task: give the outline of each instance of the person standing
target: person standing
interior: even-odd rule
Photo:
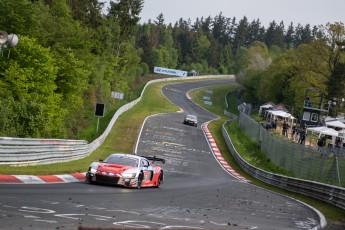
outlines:
[[[301,132],[300,130],[300,134],[299,143],[302,145],[304,145],[306,136],[306,132],[305,128],[302,128]]]
[[[282,135],[288,137],[288,129],[289,127],[287,123],[286,122],[285,120],[283,123],[283,126]]]
[[[293,140],[294,140],[296,132],[296,124],[293,124],[291,137],[292,139]]]

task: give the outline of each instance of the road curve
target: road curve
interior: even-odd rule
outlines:
[[[138,228],[171,229],[303,229],[317,229],[320,224],[320,216],[315,210],[297,201],[243,182],[232,176],[220,166],[213,153],[201,127],[182,125],[184,114],[191,113],[197,115],[201,124],[216,118],[214,114],[209,113],[190,101],[186,96],[186,92],[194,88],[217,84],[230,84],[231,80],[211,80],[210,81],[179,83],[165,85],[161,90],[169,100],[181,108],[183,112],[178,113],[160,114],[147,118],[142,128],[136,148],[137,155],[155,155],[166,159],[166,163],[163,167],[165,171],[165,183],[159,188],[129,189],[105,185],[91,185],[87,183],[41,184],[24,184],[0,185],[0,229],[76,229],[80,226],[89,227]]]

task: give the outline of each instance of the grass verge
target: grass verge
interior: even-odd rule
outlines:
[[[222,155],[231,167],[243,176],[251,181],[251,183],[260,187],[294,198],[314,207],[324,214],[329,223],[330,222],[337,223],[345,226],[345,211],[327,203],[295,193],[290,192],[264,183],[256,179],[248,174],[237,165],[230,152],[222,135],[222,126],[229,118],[224,115],[224,98],[227,97],[229,107],[228,111],[235,114],[239,112],[236,111],[237,106],[236,101],[236,85],[224,85],[220,86],[207,87],[194,90],[189,93],[193,101],[209,111],[219,116],[219,119],[212,121],[208,126],[213,136]],[[246,136],[240,129],[236,123],[233,123],[226,128],[236,149],[242,157],[252,164],[267,171],[269,171],[285,175],[289,175],[289,173],[279,167],[277,167],[268,162],[266,156],[260,151],[260,147]],[[206,89],[214,91],[211,97],[212,101],[212,106],[204,104],[202,97]]]
[[[7,175],[45,175],[66,174],[80,172],[85,172],[91,162],[106,158],[109,154],[117,152],[121,153],[133,153],[133,148],[137,139],[141,126],[145,118],[153,114],[161,113],[174,112],[179,109],[168,101],[161,93],[161,87],[166,84],[173,83],[177,83],[182,81],[171,81],[151,84],[146,89],[141,101],[135,106],[121,115],[115,123],[107,137],[104,141],[101,146],[96,149],[92,154],[82,159],[68,162],[43,165],[27,166],[21,166],[17,167],[1,165],[0,170],[0,174]],[[109,114],[100,119],[100,130],[106,130],[105,129],[113,114]],[[86,130],[83,137],[90,139],[95,131],[95,123],[90,130]],[[197,80],[189,79],[188,81],[201,81]],[[204,80],[218,80],[216,79],[201,79]],[[113,109],[114,114],[117,109]],[[99,136],[101,132],[99,131]]]
[[[62,174],[76,172],[85,172],[90,163],[91,162],[103,159],[110,154],[116,152],[132,153],[139,131],[143,122],[147,116],[163,112],[174,112],[178,110],[178,108],[170,103],[161,93],[161,86],[168,83],[158,83],[149,85],[145,91],[141,101],[135,106],[121,115],[115,123],[111,131],[100,147],[95,150],[92,154],[82,159],[69,162],[52,164],[46,165],[26,166],[15,167],[11,166],[0,166],[0,174],[25,175],[45,175]]]

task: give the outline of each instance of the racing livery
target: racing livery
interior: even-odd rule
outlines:
[[[164,176],[163,171],[161,167],[154,165],[155,161],[159,161],[165,164],[165,160],[160,158],[155,157],[139,156],[128,154],[121,154],[112,154],[105,159],[98,162],[91,163],[86,174],[86,180],[90,183],[103,183],[119,185],[121,186],[138,188],[145,187],[158,187],[162,184],[164,180]]]

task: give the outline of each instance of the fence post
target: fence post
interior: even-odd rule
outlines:
[[[318,179],[316,180],[320,182],[321,180],[322,173],[324,165],[325,157],[325,153],[324,155],[322,151],[321,154],[321,166],[319,172]]]

